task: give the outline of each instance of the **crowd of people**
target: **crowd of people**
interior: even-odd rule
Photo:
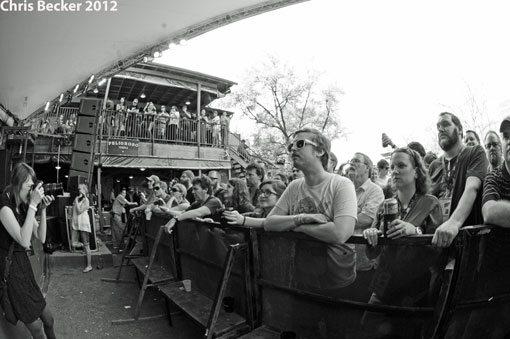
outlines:
[[[434,305],[441,291],[442,281],[446,281],[452,273],[455,257],[447,250],[463,226],[489,223],[504,228],[509,226],[508,209],[510,155],[507,144],[510,137],[510,119],[503,120],[499,133],[489,130],[484,139],[484,148],[473,131],[465,131],[458,117],[446,112],[439,115],[437,125],[438,143],[444,153],[438,156],[426,151],[418,141],[403,147],[394,146],[390,160],[380,159],[375,166],[366,154],[357,151],[347,164],[340,165],[337,172],[337,158],[331,153],[329,140],[316,130],[307,128],[295,132],[288,150],[294,166],[292,176],[281,173],[270,179],[266,178],[263,165],[252,163],[247,167],[245,179],[234,178],[223,184],[216,170],[199,177],[183,175],[180,182],[172,186],[173,203],[166,209],[159,208],[154,202],[162,197],[156,195],[138,209],[171,217],[165,228],[170,233],[179,220],[194,219],[219,222],[223,217],[230,224],[260,228],[275,232],[290,231],[303,233],[324,242],[325,257],[309,258],[312,263],[300,272],[300,267],[296,267],[297,287],[331,296],[357,298],[375,304],[406,306],[421,306]],[[405,322],[403,318],[394,317],[389,321],[385,315],[367,312],[360,323],[374,335],[404,333],[406,337],[418,337],[422,328],[414,322]],[[495,246],[487,252],[498,260],[482,264],[481,270],[486,273],[484,283],[478,287],[484,291],[495,286],[503,290],[502,283],[496,283],[497,269],[508,251],[503,246]],[[378,239],[383,235],[392,239],[424,234],[433,234],[431,246],[421,247],[402,246],[394,247],[379,246]],[[397,218],[390,222],[385,221],[385,204],[389,199],[396,199]],[[352,245],[345,242],[354,234],[364,235],[369,245]],[[479,327],[464,332],[460,337],[471,338],[480,337],[486,329]],[[494,323],[495,316],[473,312],[473,319],[483,319]],[[491,235],[489,242],[498,243],[501,239]],[[385,135],[383,142],[389,145],[394,143]],[[194,197],[194,203],[184,199],[184,195]],[[358,286],[369,286],[367,291],[360,290]],[[304,254],[308,249],[299,248]]]
[[[146,195],[124,189],[114,198],[112,234],[115,247],[119,246],[125,222],[122,218],[123,213],[144,215],[148,221],[156,214],[170,218],[165,227],[167,234],[181,221],[189,219],[220,222],[275,232],[300,232],[318,240],[310,245],[302,243],[296,248],[295,258],[305,258],[308,264],[295,267],[295,287],[337,298],[353,298],[376,305],[419,306],[434,306],[452,272],[456,258],[448,249],[464,225],[493,224],[496,229],[489,234],[477,269],[481,273],[476,284],[476,295],[508,292],[507,283],[497,278],[500,271],[506,267],[505,260],[510,251],[510,150],[510,117],[502,121],[499,132],[489,131],[484,137],[482,146],[476,133],[464,129],[458,117],[445,111],[437,119],[438,144],[444,152],[438,156],[426,152],[418,141],[399,148],[384,134],[382,143],[394,147],[390,160],[382,159],[375,165],[365,153],[356,152],[347,164],[338,165],[327,138],[315,129],[303,128],[294,133],[288,149],[294,167],[291,175],[281,173],[267,179],[264,166],[258,163],[251,163],[246,167],[246,177],[224,180],[216,169],[198,177],[190,170],[183,171],[180,178],[167,183],[154,174],[147,177]],[[34,220],[35,211],[50,204],[52,199],[44,195],[39,185],[35,186],[35,173],[29,168],[17,166],[13,172],[12,184],[1,199],[0,217],[4,237],[0,237],[0,275],[11,243],[20,250],[13,252],[20,257],[29,246],[32,233],[44,241],[46,224],[43,217],[39,226]],[[510,333],[509,322],[500,319],[509,315],[494,305],[488,309],[472,311],[469,321],[453,329],[456,338],[491,338],[493,333]],[[365,312],[360,323],[367,337],[393,336],[418,339],[421,335],[423,323],[409,322],[402,317],[388,316],[383,313]],[[47,337],[52,337],[52,318],[41,296],[33,294],[27,302],[24,297],[26,291],[19,290],[20,299],[13,302],[17,317],[25,323],[36,338],[40,333],[32,324],[35,319],[42,318]],[[431,246],[380,246],[380,236],[396,239],[423,234],[433,235]],[[82,187],[75,201],[73,227],[82,232],[83,240],[91,225],[82,225],[78,219],[88,203],[86,190]],[[346,242],[354,234],[363,235],[368,245],[353,245]],[[397,216],[388,222],[386,215],[391,202]],[[31,307],[30,317],[20,313],[34,302],[38,308]],[[19,277],[14,266],[10,276]],[[21,276],[30,275],[25,266]],[[323,255],[307,255],[321,250]],[[84,272],[90,270],[89,260]],[[365,292],[359,286],[369,286]],[[491,326],[479,326],[482,321]],[[373,175],[375,166],[379,175]]]

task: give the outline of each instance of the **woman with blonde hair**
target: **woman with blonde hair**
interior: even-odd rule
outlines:
[[[73,238],[77,236],[79,234],[83,243],[83,247],[85,252],[87,261],[87,265],[83,271],[83,273],[87,273],[92,270],[91,259],[91,254],[89,240],[90,239],[91,227],[88,211],[90,205],[88,197],[88,190],[87,185],[81,183],[78,187],[79,191],[79,195],[75,199],[73,203],[72,220]],[[73,244],[75,243],[74,239],[72,240]]]

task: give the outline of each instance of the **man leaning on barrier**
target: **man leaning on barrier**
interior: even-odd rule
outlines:
[[[304,233],[323,242],[299,241],[296,246],[295,264],[296,270],[294,280],[299,288],[315,291],[338,297],[347,296],[345,287],[353,283],[356,278],[355,267],[355,257],[353,246],[344,244],[352,235],[357,218],[357,209],[356,196],[353,183],[349,179],[327,172],[330,148],[330,141],[317,130],[309,128],[304,128],[294,133],[292,142],[288,148],[295,167],[301,170],[304,174],[304,178],[292,181],[283,194],[266,220],[264,227],[266,231],[291,231]]]
[[[510,123],[510,116],[503,120],[500,127],[502,152],[504,161],[502,165],[494,169],[486,177],[483,190],[482,211],[485,224],[496,225],[487,236],[477,283],[477,299],[487,299],[500,295],[510,293],[510,287],[507,278],[510,272],[508,261],[510,254]],[[474,310],[470,317],[462,338],[466,339],[477,338],[507,338],[510,334],[510,306],[508,300],[504,303],[488,305],[478,310]]]
[[[193,193],[196,200],[187,210],[173,217],[165,226],[166,232],[171,233],[174,226],[180,221],[190,219],[204,218],[211,216],[217,216],[218,212],[222,208],[222,204],[220,200],[212,195],[212,182],[210,178],[204,175],[200,177],[195,177],[192,182],[193,186],[192,187]]]

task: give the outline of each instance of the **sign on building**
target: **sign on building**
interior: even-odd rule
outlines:
[[[137,156],[139,147],[139,140],[127,139],[109,139],[107,146],[107,153],[114,155],[126,155]]]

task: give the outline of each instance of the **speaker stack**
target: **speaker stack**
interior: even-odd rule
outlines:
[[[72,197],[78,195],[78,184],[88,184],[87,179],[89,175],[92,171],[94,166],[94,142],[96,137],[97,127],[97,123],[101,108],[101,99],[96,99],[87,98],[81,100],[79,112],[77,117],[75,138],[74,139],[68,183],[68,189]]]

